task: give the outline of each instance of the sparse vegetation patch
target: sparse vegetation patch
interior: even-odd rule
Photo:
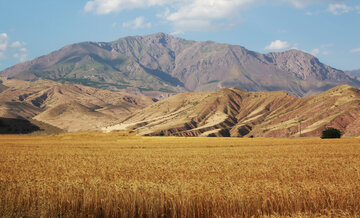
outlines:
[[[321,137],[322,139],[335,138],[341,138],[342,134],[341,131],[335,128],[328,128],[322,132],[322,136]]]

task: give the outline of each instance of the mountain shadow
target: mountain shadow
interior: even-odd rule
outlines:
[[[147,72],[152,75],[157,77],[166,82],[167,82],[173,86],[179,86],[184,87],[184,83],[182,82],[177,78],[173,77],[170,75],[166,73],[156,69],[151,69],[144,66],[140,64],[141,67]]]
[[[0,118],[0,134],[27,134],[32,133],[36,131],[40,131],[42,129],[36,125],[35,125],[28,120],[11,118]]]

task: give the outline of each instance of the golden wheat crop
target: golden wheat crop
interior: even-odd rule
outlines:
[[[0,217],[185,217],[214,217],[327,216],[336,215],[353,217],[360,215],[360,138],[325,140],[318,139],[206,138],[142,137],[120,133],[82,133],[39,137],[21,136],[0,136]]]

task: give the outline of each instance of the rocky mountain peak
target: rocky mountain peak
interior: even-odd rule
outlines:
[[[263,54],[248,50],[241,46],[225,44],[208,41],[198,42],[175,37],[165,33],[156,33],[151,35],[139,36],[131,36],[119,39],[112,42],[87,42],[70,45],[49,54],[24,63],[19,64],[0,72],[0,76],[28,80],[34,80],[42,78],[64,82],[79,83],[105,89],[125,91],[129,88],[136,88],[141,93],[152,92],[173,93],[188,91],[212,91],[222,88],[235,87],[250,91],[278,91],[282,90],[296,96],[313,95],[340,84],[347,84],[360,88],[360,81],[339,70],[330,67],[322,63],[315,57],[307,53],[297,50],[293,50]]]

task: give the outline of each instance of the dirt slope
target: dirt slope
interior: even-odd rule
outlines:
[[[190,93],[182,93],[151,105],[116,124],[103,129],[109,131],[120,129],[137,129],[140,134],[145,135],[206,136],[237,136],[260,137],[285,137],[300,136],[300,127],[302,136],[320,136],[321,131],[328,127],[338,128],[348,136],[360,135],[360,90],[347,85],[342,85],[316,96],[300,98],[289,95],[284,92],[247,92],[236,88],[224,89],[214,92]]]
[[[76,131],[95,130],[106,125],[112,121],[128,116],[129,114],[150,104],[153,102],[150,98],[142,96],[137,96],[125,93],[114,92],[78,85],[57,83],[52,81],[44,80],[40,80],[33,82],[1,78],[2,85],[9,87],[0,93],[0,117],[22,119],[26,120],[30,119],[34,119],[68,131]]]

